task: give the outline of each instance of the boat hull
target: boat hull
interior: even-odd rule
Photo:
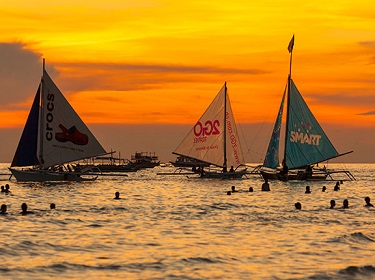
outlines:
[[[289,181],[293,180],[306,181],[322,181],[327,179],[328,173],[319,173],[307,174],[307,173],[303,171],[299,171],[294,173],[283,174],[279,172],[275,172],[263,171],[261,170],[260,172],[263,178],[266,179],[270,180]]]
[[[233,172],[221,172],[209,171],[205,171],[202,173],[200,175],[201,178],[216,179],[240,179],[247,173],[247,169],[244,169],[244,170]]]
[[[24,182],[35,182],[58,181],[92,181],[96,180],[97,176],[86,175],[88,177],[82,177],[81,174],[77,174],[65,172],[55,172],[44,170],[36,170],[32,169],[24,170],[20,170],[12,168],[8,168],[17,181]]]

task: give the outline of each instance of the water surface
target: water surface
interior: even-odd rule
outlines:
[[[0,243],[0,275],[4,279],[233,279],[375,279],[375,210],[364,206],[364,196],[370,196],[375,205],[375,164],[348,164],[347,168],[356,176],[357,181],[344,181],[339,192],[333,192],[334,182],[270,182],[271,192],[260,192],[262,181],[257,175],[245,180],[215,180],[190,178],[186,176],[160,176],[155,173],[175,170],[171,168],[162,167],[130,173],[128,177],[101,178],[94,182],[76,183],[18,183],[13,179],[9,182],[7,176],[2,176],[1,184],[9,183],[12,194],[0,194],[0,204],[8,204],[8,215],[0,217],[2,236]],[[24,201],[35,214],[20,216],[20,206]],[[233,184],[240,192],[230,195],[226,194]],[[344,198],[349,200],[350,209],[341,209]],[[336,200],[337,209],[329,210],[330,199]],[[302,211],[295,210],[294,205],[298,200],[302,205]],[[6,173],[8,164],[2,164],[0,173]],[[312,194],[304,194],[306,185],[310,185]],[[113,199],[116,191],[120,191],[120,200]],[[56,210],[50,210],[49,206],[52,202],[56,204]],[[327,187],[326,193],[321,191],[323,184]],[[254,193],[247,192],[250,186],[254,188]]]

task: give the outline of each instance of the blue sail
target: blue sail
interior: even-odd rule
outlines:
[[[300,93],[291,79],[291,87],[289,91],[289,111],[286,142],[286,163],[289,169],[297,169],[312,164],[324,161],[334,157],[338,156],[338,153],[323,130],[303,99]]]
[[[11,165],[12,166],[25,166],[40,165],[37,157],[38,134],[39,118],[40,88],[41,90],[40,84],[31,108],[30,112],[19,143]]]
[[[279,144],[281,127],[285,96],[286,94],[286,88],[285,88],[281,103],[275,123],[274,127],[265,158],[263,166],[266,167],[276,169],[276,168],[279,164]]]

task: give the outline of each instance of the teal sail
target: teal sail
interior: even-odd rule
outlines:
[[[279,166],[279,145],[280,135],[282,120],[284,104],[285,97],[287,88],[285,88],[281,103],[275,123],[274,127],[265,158],[263,165],[265,167],[271,168],[274,169]]]
[[[286,146],[286,163],[289,169],[295,169],[304,167],[308,165],[325,161],[338,156],[338,153],[308,107],[294,83],[292,79],[290,82],[291,86],[289,92],[289,111],[287,123],[288,125],[287,129]]]

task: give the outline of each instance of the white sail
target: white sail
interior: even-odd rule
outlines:
[[[230,103],[229,98],[226,92],[226,86],[225,84],[201,117],[174,152],[174,153],[203,161],[218,166],[224,167],[232,166],[236,167],[243,163],[243,156],[237,131]],[[225,133],[226,135],[226,141],[224,141]],[[224,161],[226,157],[227,162]]]
[[[49,76],[47,72],[43,70],[41,114],[41,121],[39,131],[39,143],[38,156],[41,168],[49,167],[57,164],[61,164],[106,153],[104,149],[87,127],[68,102]]]

